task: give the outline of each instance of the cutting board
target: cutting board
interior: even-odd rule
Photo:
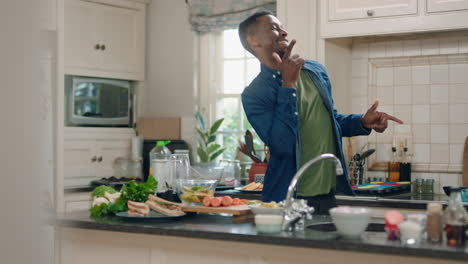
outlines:
[[[463,158],[463,182],[462,180],[463,187],[468,187],[468,136],[465,141],[464,147]]]
[[[224,207],[217,207],[195,206],[189,206],[183,205],[181,209],[185,212],[209,213],[227,214],[238,215],[243,215],[250,214],[251,210],[248,205],[240,205]]]

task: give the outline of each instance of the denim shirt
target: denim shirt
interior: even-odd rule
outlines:
[[[262,64],[260,73],[242,93],[242,102],[247,118],[263,142],[270,148],[270,159],[264,181],[262,196],[262,201],[281,201],[285,199],[288,187],[299,166],[300,156],[299,116],[298,114],[296,89],[282,86],[282,79],[279,72]],[[333,121],[333,127],[337,149],[337,156],[344,167],[344,175],[337,177],[336,191],[348,195],[354,195],[349,182],[342,147],[342,136],[348,137],[362,135],[368,135],[372,131],[363,127],[361,120],[362,115],[351,114],[349,115],[339,114],[333,106],[333,100],[331,94],[331,85],[325,69],[319,62],[306,60],[303,70],[307,70],[319,93]]]

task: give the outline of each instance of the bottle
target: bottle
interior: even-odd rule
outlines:
[[[158,182],[158,193],[167,191],[166,181],[166,177],[168,177],[170,172],[170,168],[169,159],[172,152],[165,146],[171,142],[169,141],[157,141],[155,147],[151,150],[149,154],[150,158],[150,170],[149,175],[152,175]]]
[[[389,163],[388,161],[388,181],[391,182],[398,182],[400,179],[400,163],[398,160],[397,156],[396,147],[392,147],[393,157],[392,155],[392,159]]]
[[[403,149],[402,160],[400,164],[399,173],[400,171],[400,181],[406,181],[411,182],[411,164],[410,157],[407,152],[408,150],[409,149],[405,146]]]
[[[427,206],[427,213],[426,211],[427,216],[426,223],[427,239],[431,242],[440,242],[442,234],[442,206],[441,204],[433,203],[429,203]]]
[[[467,213],[461,201],[460,192],[462,188],[452,188],[451,190],[449,203],[444,212],[445,227],[446,235],[447,246],[452,247],[463,247],[465,244],[465,232],[464,228],[465,218]]]

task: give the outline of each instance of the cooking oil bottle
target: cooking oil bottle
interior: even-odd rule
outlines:
[[[461,189],[459,188],[451,188],[450,199],[447,207],[444,212],[445,227],[446,235],[446,240],[447,246],[452,247],[464,247],[465,243],[465,232],[464,228],[465,218],[467,213],[461,201],[460,193]]]
[[[392,159],[389,163],[388,161],[388,181],[391,182],[398,182],[400,179],[400,163],[397,156],[397,149],[396,147],[392,147]]]

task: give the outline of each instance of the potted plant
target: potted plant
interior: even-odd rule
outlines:
[[[198,112],[196,112],[196,118],[198,124],[196,128],[198,139],[198,144],[197,153],[201,163],[208,163],[212,162],[219,156],[224,152],[225,148],[220,145],[216,143],[216,134],[221,125],[225,118],[217,119],[210,128],[207,127],[204,119],[202,115]]]

